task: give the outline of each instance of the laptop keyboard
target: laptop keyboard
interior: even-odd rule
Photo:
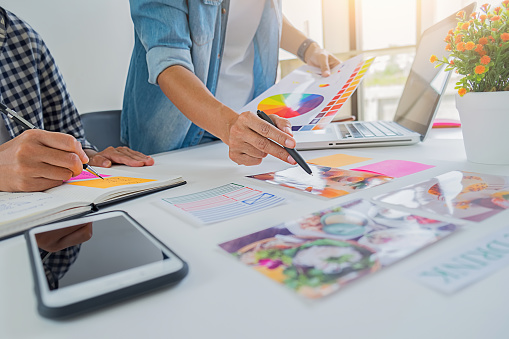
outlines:
[[[402,135],[402,134],[389,124],[385,122],[381,121],[376,121],[374,122],[360,122],[348,123],[340,126],[340,131],[343,138],[361,138],[368,137],[366,138],[375,137],[393,136]]]

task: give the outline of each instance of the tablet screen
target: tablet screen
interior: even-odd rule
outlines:
[[[120,215],[109,218],[80,224],[36,234],[35,237],[50,290],[59,289],[152,263],[167,260],[169,255],[162,252],[162,248],[146,236],[128,219]]]

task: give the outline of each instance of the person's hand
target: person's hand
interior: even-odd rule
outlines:
[[[35,236],[38,247],[48,252],[56,252],[64,249],[73,246],[86,242],[92,237],[92,222],[82,224],[37,234]]]
[[[341,61],[324,49],[320,48],[320,46],[316,43],[312,43],[308,48],[304,56],[304,59],[308,65],[319,67],[321,70],[323,77],[328,77],[330,74],[330,70],[341,63]]]
[[[250,166],[260,164],[264,157],[270,154],[292,165],[297,164],[294,160],[282,146],[295,149],[296,143],[292,136],[291,124],[287,119],[281,118],[275,115],[270,115],[272,121],[276,124],[277,128],[260,118],[255,114],[251,112],[244,112],[236,117],[236,118],[229,126],[229,136],[227,144],[229,145],[229,158],[238,164]]]
[[[32,129],[25,132],[0,146],[0,191],[18,192],[23,191],[42,191],[59,185],[73,176],[79,175],[83,169],[83,164],[89,160],[78,141],[71,135],[37,129]]]
[[[154,162],[153,158],[136,151],[132,150],[127,147],[122,146],[120,147],[109,147],[104,150],[100,152],[96,152],[92,150],[86,150],[90,160],[88,164],[92,166],[103,167],[111,167],[113,163],[122,164],[133,167],[152,166]]]

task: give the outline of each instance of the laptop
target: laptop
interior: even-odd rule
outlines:
[[[298,131],[294,132],[298,150],[361,147],[408,145],[424,141],[431,127],[450,76],[450,72],[444,72],[444,66],[437,68],[429,61],[432,54],[441,59],[449,54],[445,51],[446,44],[444,40],[449,30],[456,28],[458,22],[455,13],[427,29],[422,35],[417,47],[415,58],[398,104],[393,121],[345,122],[329,124],[325,129],[310,131]],[[462,9],[469,16],[474,10],[476,6],[475,2]]]

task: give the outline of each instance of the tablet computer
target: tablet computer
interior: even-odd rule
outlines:
[[[25,233],[29,252],[38,303],[38,310],[41,315],[50,318],[63,318],[73,316],[165,286],[175,284],[184,278],[188,271],[188,265],[173,252],[125,212],[119,211],[111,211],[33,228]]]

